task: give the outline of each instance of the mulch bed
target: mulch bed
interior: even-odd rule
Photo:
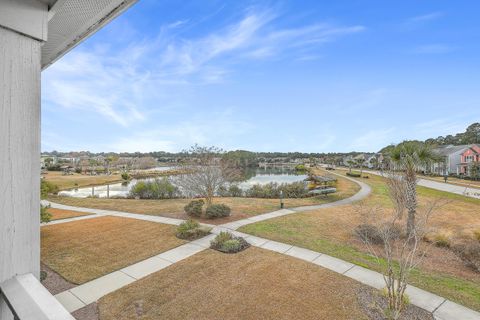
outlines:
[[[383,312],[387,307],[388,303],[386,298],[382,296],[380,292],[376,290],[363,287],[357,290],[357,299],[360,305],[364,312],[370,320],[387,320]],[[432,313],[411,304],[403,311],[399,319],[400,320],[434,320]]]
[[[72,316],[77,320],[98,320],[99,318],[99,314],[97,304],[98,303],[94,302],[72,313]]]
[[[47,277],[42,281],[42,285],[47,288],[48,291],[53,295],[57,294],[70,289],[76,287],[76,285],[67,281],[57,273],[51,269],[45,264],[41,263],[41,272]]]

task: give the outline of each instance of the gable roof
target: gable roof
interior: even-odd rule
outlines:
[[[461,151],[469,149],[471,146],[472,145],[461,145],[457,146],[449,145],[448,146],[444,146],[437,148],[433,150],[435,153],[441,156],[448,156],[454,153],[461,152]]]

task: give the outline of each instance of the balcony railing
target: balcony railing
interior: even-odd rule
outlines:
[[[19,275],[0,284],[0,299],[4,299],[12,313],[15,320],[75,320],[71,315],[48,291],[30,272],[29,274]]]

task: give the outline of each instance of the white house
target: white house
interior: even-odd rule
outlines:
[[[472,162],[478,162],[480,158],[480,146],[473,144],[468,145],[464,145],[454,146],[452,145],[444,146],[434,149],[434,152],[441,157],[442,160],[433,164],[431,167],[431,172],[441,175],[450,174],[465,175],[469,175],[469,164]]]
[[[40,153],[40,93],[41,71],[46,68],[75,46],[132,5],[137,0],[0,0],[0,191],[0,284],[0,320],[13,320],[13,311],[18,319],[73,319],[69,313],[60,305],[38,281],[40,269],[40,223],[39,219],[40,203],[40,168],[38,164]]]

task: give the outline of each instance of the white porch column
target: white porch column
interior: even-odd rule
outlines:
[[[40,180],[40,78],[41,69],[40,62],[41,44],[46,37],[47,7],[44,3],[34,0],[0,0],[0,7],[0,283],[19,274],[32,273],[39,278],[40,260],[39,184]],[[0,320],[6,320],[12,317],[2,298],[0,296]]]

